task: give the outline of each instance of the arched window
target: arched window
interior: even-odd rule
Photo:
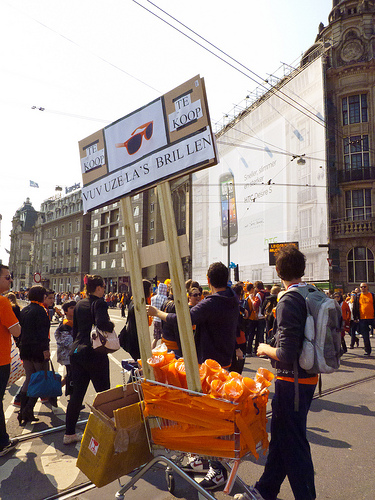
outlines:
[[[375,282],[374,263],[374,256],[371,250],[365,247],[355,247],[349,251],[347,259],[348,271],[348,282],[352,283],[367,282]]]

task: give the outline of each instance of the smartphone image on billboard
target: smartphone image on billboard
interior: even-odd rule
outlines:
[[[232,172],[228,172],[221,175],[219,180],[221,215],[220,236],[220,242],[223,246],[228,245],[228,238],[230,244],[236,241],[238,237],[237,210],[236,207],[234,178]]]

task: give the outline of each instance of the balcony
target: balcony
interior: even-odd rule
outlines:
[[[68,273],[69,272],[69,268],[68,267],[64,267],[66,268],[63,268],[63,273]]]
[[[346,221],[333,224],[333,237],[347,237],[368,236],[372,236],[375,231],[375,222],[374,218],[369,220],[353,221]]]
[[[369,180],[375,180],[375,167],[361,167],[363,168],[358,168],[346,170],[338,171],[338,179],[340,183],[356,181]]]
[[[62,268],[56,268],[56,274],[60,274],[62,272]]]
[[[54,274],[55,273],[55,269],[54,268],[49,270],[49,274]]]
[[[70,271],[71,273],[76,272],[78,271],[78,267],[70,267]]]

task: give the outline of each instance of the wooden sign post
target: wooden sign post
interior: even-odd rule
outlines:
[[[177,236],[177,230],[174,215],[173,206],[169,182],[163,182],[157,186],[157,189],[164,235],[167,250],[170,275],[173,291],[173,295],[175,304],[181,343],[186,372],[188,389],[199,392],[201,391],[201,385],[197,357],[189,308],[186,293],[185,283]]]
[[[143,372],[146,378],[154,380],[154,374],[150,367],[147,363],[147,359],[152,356],[150,338],[150,334],[143,287],[142,280],[142,269],[138,251],[130,195],[120,200],[126,245],[127,245],[126,260],[129,269],[131,281],[135,316],[142,363]]]

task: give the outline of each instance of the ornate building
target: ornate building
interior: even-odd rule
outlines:
[[[371,289],[375,289],[374,259],[375,253],[375,215],[373,206],[375,201],[375,0],[334,0],[328,26],[320,25],[316,43],[322,43],[327,50],[325,74],[326,81],[327,135],[327,153],[329,181],[329,218],[330,234],[331,282],[335,288],[342,288],[348,292],[362,281],[369,282]]]
[[[11,243],[9,261],[9,265],[10,269],[13,273],[13,290],[21,290],[32,286],[33,282],[32,256],[34,251],[34,227],[39,214],[32,205],[28,197],[23,204],[16,212],[12,220],[11,239]]]

